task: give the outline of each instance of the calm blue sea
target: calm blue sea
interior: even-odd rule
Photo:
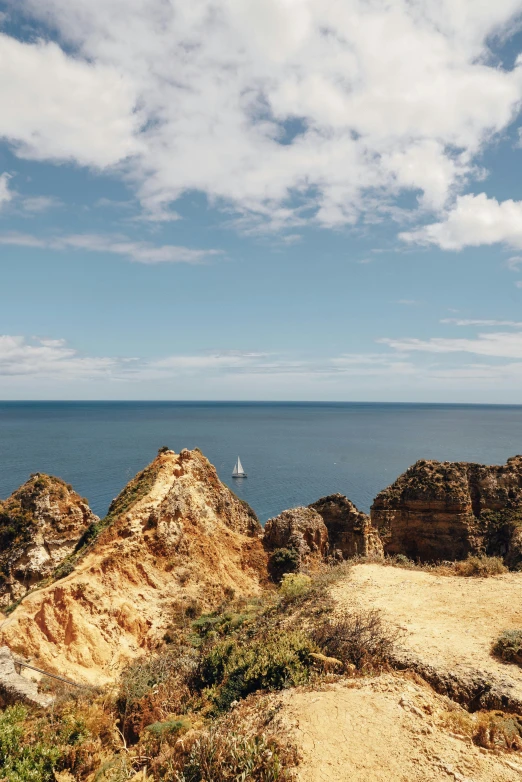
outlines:
[[[376,494],[419,458],[502,463],[510,456],[522,452],[522,406],[479,406],[407,404],[317,403],[38,402],[0,402],[0,497],[6,497],[35,471],[61,476],[89,501],[94,511],[103,517],[111,500],[132,476],[152,460],[163,444],[177,450],[198,446],[217,468],[220,478],[253,507],[262,521],[289,507],[309,503],[328,493],[341,492],[367,512]],[[231,471],[238,454],[249,477],[245,480],[232,480]]]

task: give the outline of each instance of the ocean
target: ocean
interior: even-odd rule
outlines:
[[[522,406],[332,403],[99,402],[0,402],[0,497],[5,498],[34,472],[44,472],[61,477],[87,498],[94,512],[103,517],[112,499],[134,475],[154,458],[160,446],[166,445],[175,450],[199,447],[216,467],[220,478],[253,507],[262,522],[287,508],[310,503],[329,493],[342,492],[364,511],[368,511],[375,495],[418,459],[461,460],[503,464],[508,457],[522,452]],[[230,473],[239,454],[249,478],[233,480]]]

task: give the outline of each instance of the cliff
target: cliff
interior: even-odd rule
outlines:
[[[307,507],[299,507],[284,511],[276,517],[268,520],[265,527],[264,544],[267,551],[276,552],[281,549],[292,549],[297,555],[296,567],[311,567],[332,558],[339,560],[360,556],[383,557],[383,548],[377,530],[373,527],[369,516],[358,510],[354,504],[340,493],[322,498]],[[270,567],[272,576],[278,576],[284,563],[271,556]]]
[[[0,605],[6,605],[17,600],[36,584],[51,575],[56,569],[73,551],[79,540],[89,527],[99,521],[82,498],[68,485],[60,479],[37,473],[6,500],[0,503]]]
[[[215,607],[226,595],[258,593],[266,574],[266,556],[261,541],[262,529],[253,511],[220,482],[214,468],[199,450],[178,453],[164,451],[125,488],[111,506],[108,515],[93,532],[94,539],[63,564],[62,571],[69,574],[52,584],[29,595],[0,628],[0,645],[5,644],[14,652],[37,661],[41,667],[80,682],[99,684],[113,679],[129,660],[160,644],[174,617],[183,614],[189,617],[199,611]]]
[[[508,459],[507,464],[490,466],[461,462],[442,462],[422,460],[413,465],[390,486],[377,496],[371,508],[372,524],[379,530],[386,554],[404,554],[411,558],[426,561],[463,559],[470,554],[483,553],[502,556],[509,567],[514,568],[522,561],[522,455]]]
[[[324,497],[309,506],[321,516],[327,529],[330,552],[335,555],[337,551],[344,560],[355,556],[374,557],[383,557],[383,549],[378,532],[372,525],[371,518],[360,510],[347,498],[340,493]]]

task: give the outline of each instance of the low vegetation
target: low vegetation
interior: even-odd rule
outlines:
[[[516,663],[522,667],[522,629],[505,630],[494,643],[492,653],[506,662]]]
[[[325,651],[328,655],[341,661],[345,667],[353,666],[358,670],[367,673],[377,670],[381,670],[389,665],[396,643],[399,637],[399,631],[385,623],[377,610],[361,612],[355,612],[336,620],[327,620],[314,629],[313,637],[319,647]]]
[[[488,749],[497,749],[522,750],[522,717],[515,714],[506,714],[501,711],[480,711],[472,714],[460,709],[456,709],[447,713],[443,719],[444,726],[454,732],[471,740],[476,745]]]
[[[285,575],[278,590],[267,591],[261,598],[245,599],[232,597],[215,612],[192,618],[174,609],[164,648],[133,662],[121,675],[117,692],[87,690],[78,694],[60,690],[54,708],[42,714],[19,706],[5,709],[0,722],[0,782],[57,782],[61,771],[71,773],[77,782],[101,780],[121,782],[146,769],[146,778],[168,782],[237,782],[286,782],[297,761],[296,752],[279,722],[270,692],[299,685],[311,685],[333,675],[362,675],[385,665],[393,640],[377,612],[349,616],[337,625],[326,619],[332,609],[327,588],[348,571],[344,564],[313,578],[299,573]],[[345,666],[335,670],[317,664],[331,655],[340,658]]]
[[[459,561],[451,561],[428,563],[414,561],[402,554],[385,557],[383,564],[413,570],[420,570],[440,575],[470,577],[487,577],[500,575],[508,572],[508,568],[504,564],[502,558],[494,556],[480,555],[469,555],[467,559]]]

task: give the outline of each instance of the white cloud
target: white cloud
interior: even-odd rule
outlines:
[[[433,350],[433,340],[428,341],[428,353],[439,353],[427,362],[417,353],[407,357],[393,353],[350,353],[323,359],[294,357],[253,351],[216,350],[195,354],[174,354],[154,359],[82,355],[62,339],[2,335],[0,339],[0,398],[63,398],[144,398],[208,398],[208,388],[212,387],[214,398],[277,398],[381,399],[384,381],[387,398],[418,398],[433,399],[433,390],[453,401],[457,398],[497,401],[502,393],[507,401],[517,401],[522,380],[522,337],[517,351],[510,351],[516,360],[508,362],[475,362],[441,363],[441,346]],[[296,379],[299,391],[296,396]]]
[[[27,197],[23,199],[23,210],[31,214],[38,214],[47,211],[47,210],[61,206],[62,202],[58,198],[51,196],[35,196],[31,197]]]
[[[105,376],[117,366],[115,360],[110,358],[81,357],[76,351],[68,347],[64,340],[57,340],[35,339],[30,342],[20,336],[0,335],[0,378],[6,378],[18,376],[47,376],[63,380],[69,378],[79,379],[86,378],[91,379],[101,375]]]
[[[497,243],[505,243],[514,247],[522,247],[522,201],[507,200],[499,203],[495,198],[488,198],[485,192],[477,195],[470,194],[458,197],[454,207],[447,213],[442,221],[425,226],[416,231],[400,233],[401,238],[410,243],[433,244],[445,250],[460,250],[467,246],[491,245]]]
[[[129,258],[134,261],[145,264],[170,263],[184,263],[195,264],[203,262],[210,257],[222,254],[221,250],[211,249],[197,249],[174,245],[154,245],[148,242],[130,240],[126,237],[118,235],[79,234],[65,235],[47,238],[13,232],[0,234],[0,245],[7,245],[56,250],[82,250],[91,252],[115,254]]]
[[[123,73],[116,63],[90,62],[68,56],[53,42],[22,43],[0,32],[0,69],[2,76],[0,83],[0,136],[12,142],[18,156],[41,160],[71,160],[83,165],[104,168],[115,164],[140,150],[140,144],[136,134],[139,126],[135,111],[137,95],[129,77]]]
[[[6,173],[0,174],[0,210],[4,204],[8,202],[12,199],[12,193],[9,187],[9,183],[10,175]]]
[[[515,286],[518,288],[522,288],[522,280],[515,282]]]
[[[414,338],[394,339],[386,338],[378,340],[381,344],[385,344],[397,351],[407,354],[413,352],[420,352],[441,354],[450,353],[471,353],[491,357],[522,358],[522,332],[509,333],[500,332],[480,334],[474,339],[452,338],[440,338],[436,337],[425,340]]]
[[[450,324],[462,327],[475,326],[480,326],[503,327],[507,326],[511,327],[522,328],[522,321],[482,319],[465,319],[447,318],[439,321],[444,324]]]
[[[517,255],[509,258],[506,262],[506,266],[511,270],[517,272],[519,271],[522,264],[522,256]]]
[[[513,16],[522,10],[521,0],[394,0],[330,0],[204,0],[190,4],[181,0],[11,0],[10,4],[51,25],[77,56],[64,55],[54,43],[27,44],[0,37],[1,100],[0,133],[10,139],[20,154],[41,159],[70,159],[82,164],[103,167],[116,165],[135,186],[147,214],[167,220],[171,202],[186,191],[199,190],[215,202],[267,221],[275,229],[314,218],[326,227],[354,223],[365,209],[375,216],[375,198],[389,211],[391,200],[405,190],[418,194],[421,209],[442,209],[474,171],[474,160],[493,134],[503,130],[517,113],[522,95],[522,62],[507,72],[491,60],[487,42],[497,33],[513,32]],[[306,217],[293,209],[300,200],[307,206]]]

